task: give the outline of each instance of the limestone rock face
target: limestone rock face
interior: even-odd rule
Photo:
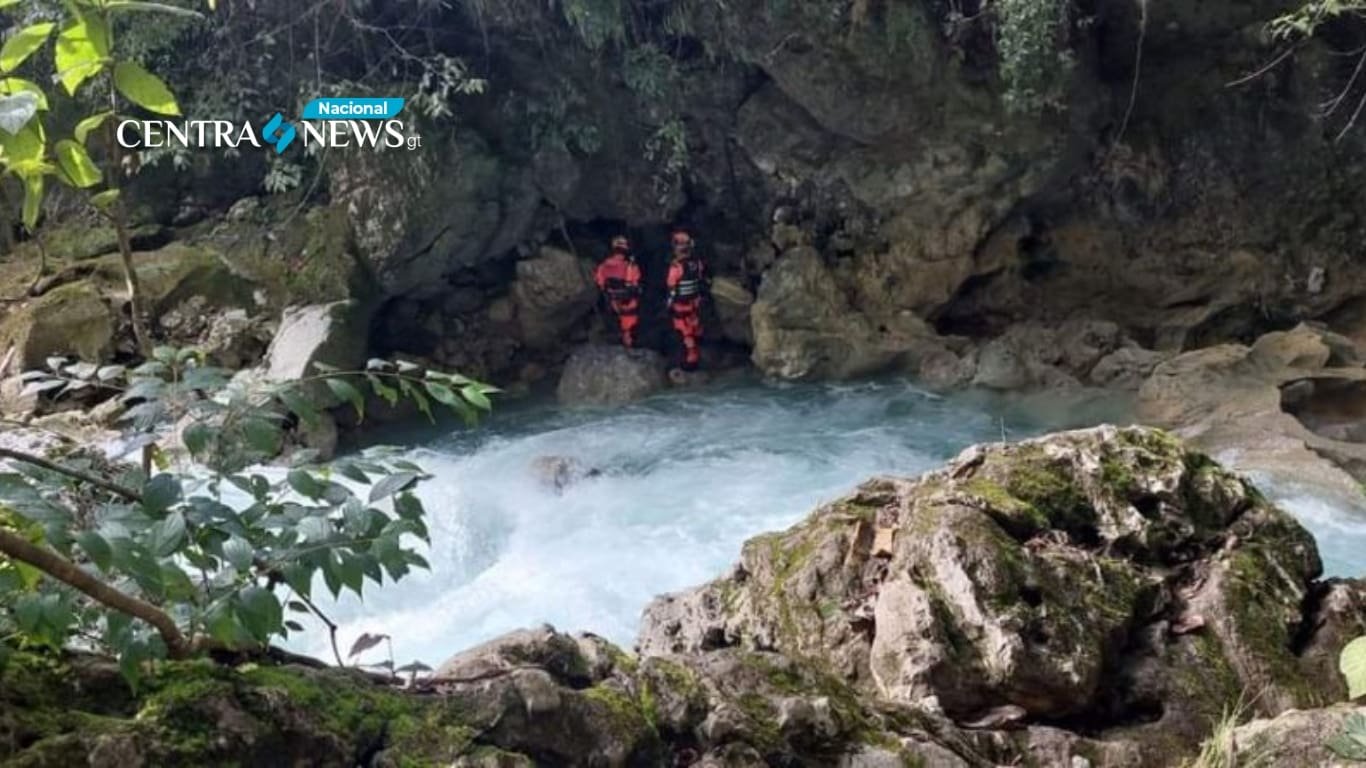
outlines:
[[[785,252],[765,275],[751,310],[754,343],[753,362],[764,374],[783,379],[838,379],[870,374],[893,367],[912,344],[909,339],[872,327],[867,318],[852,306],[819,253],[809,246],[801,246]]]
[[[285,310],[278,330],[267,351],[262,371],[265,378],[276,381],[294,381],[316,373],[314,363],[322,363],[340,369],[354,369],[364,365],[366,349],[369,313],[363,305],[353,300],[328,304],[290,308]],[[308,392],[321,405],[335,405],[336,397],[320,384]]]
[[[651,350],[633,349],[604,345],[588,345],[575,350],[565,367],[557,388],[559,402],[566,405],[618,405],[640,399],[663,389],[667,384],[665,372],[666,363],[661,355]]]
[[[1348,719],[1366,717],[1366,707],[1347,704],[1340,704],[1335,706],[1305,711],[1290,711],[1274,718],[1256,720],[1237,727],[1229,737],[1230,745],[1239,754],[1252,756],[1268,765],[1289,768],[1346,768],[1360,761],[1346,759],[1331,750],[1328,745],[1331,740],[1340,735]]]
[[[1251,346],[1228,344],[1187,352],[1157,367],[1139,391],[1139,416],[1144,422],[1176,430],[1198,447],[1216,455],[1236,455],[1240,467],[1288,486],[1310,485],[1348,507],[1366,504],[1361,482],[1366,481],[1366,435],[1359,432],[1366,386],[1366,368],[1352,361],[1357,350],[1351,341],[1316,327],[1301,325],[1291,330],[1263,335]]]
[[[1331,672],[1297,657],[1297,635],[1307,626],[1303,608],[1321,568],[1313,541],[1303,529],[1238,478],[1158,431],[1104,427],[1007,446],[981,446],[968,450],[946,469],[912,480],[890,478],[868,482],[852,495],[823,507],[792,530],[751,539],[731,575],[698,589],[661,598],[646,609],[639,642],[642,653],[705,653],[723,648],[773,649],[796,659],[819,660],[869,694],[928,711],[941,711],[960,723],[1053,720],[1079,715],[1126,728],[1153,702],[1162,702],[1160,718],[1127,731],[1110,746],[1131,749],[1161,734],[1191,746],[1203,737],[1203,721],[1248,687],[1266,692],[1255,705],[1266,715],[1318,703],[1318,691],[1338,689]]]

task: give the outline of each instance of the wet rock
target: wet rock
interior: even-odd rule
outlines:
[[[1007,446],[977,446],[944,470],[911,480],[875,479],[786,532],[748,541],[735,574],[698,589],[661,598],[646,609],[639,642],[642,652],[696,654],[732,647],[774,649],[795,659],[817,659],[869,694],[995,729],[1007,726],[988,715],[1009,706],[1022,723],[1086,713],[1117,728],[1115,749],[1131,750],[1160,737],[1193,747],[1203,736],[1205,723],[1249,688],[1266,692],[1256,705],[1268,714],[1315,703],[1331,672],[1302,665],[1295,652],[1303,607],[1321,567],[1310,535],[1241,480],[1158,431],[1104,427]],[[1163,718],[1129,735],[1127,715],[1146,701],[1163,701]],[[1186,634],[1170,635],[1167,623],[1198,613],[1205,624]]]
[[[562,343],[566,332],[592,310],[597,294],[590,265],[566,251],[545,246],[535,258],[517,262],[517,276],[511,287],[511,295],[523,342],[534,349],[543,349]]]
[[[1235,456],[1240,469],[1261,475],[1287,487],[1309,486],[1348,507],[1366,505],[1366,494],[1359,482],[1366,478],[1366,443],[1336,428],[1359,420],[1353,405],[1342,411],[1343,404],[1360,402],[1355,393],[1366,389],[1366,368],[1330,365],[1334,351],[1320,330],[1303,324],[1289,331],[1266,334],[1250,346],[1228,344],[1185,353],[1158,366],[1139,391],[1139,416],[1144,422],[1175,429],[1193,444],[1213,454]]]
[[[530,467],[532,474],[541,486],[558,494],[582,479],[601,475],[600,470],[586,466],[578,460],[571,457],[559,456],[540,456],[533,460]]]
[[[783,379],[844,379],[875,373],[895,366],[910,346],[910,339],[874,328],[863,314],[854,309],[816,249],[804,246],[788,251],[766,272],[751,310],[754,344],[753,363],[767,375]]]
[[[317,374],[316,362],[344,370],[354,370],[364,366],[368,334],[369,308],[356,300],[290,308],[284,311],[279,328],[267,351],[262,373],[267,379],[275,381],[294,381]],[[309,388],[309,393],[316,401],[325,405],[336,404],[336,398],[320,383]]]
[[[755,297],[737,279],[726,277],[717,277],[712,279],[710,286],[710,294],[719,320],[722,337],[732,342],[747,346],[752,345],[753,337],[750,316]]]
[[[566,365],[557,387],[557,395],[560,402],[566,405],[619,405],[646,397],[664,388],[667,384],[665,373],[666,363],[659,354],[650,350],[634,349],[602,345],[588,345],[575,350]]]

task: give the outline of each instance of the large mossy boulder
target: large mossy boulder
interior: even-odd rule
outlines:
[[[1315,632],[1303,609],[1322,569],[1310,534],[1243,481],[1160,431],[1103,427],[1015,444],[974,447],[945,469],[914,479],[879,479],[863,485],[855,494],[823,507],[795,528],[749,541],[732,575],[698,589],[658,600],[646,611],[639,643],[643,653],[695,653],[726,647],[769,649],[826,666],[870,695],[945,714],[964,724],[1002,716],[1024,723],[1085,719],[1087,729],[1148,750],[1152,760],[1198,744],[1210,723],[1247,691],[1259,691],[1253,708],[1265,715],[1330,702],[1341,690],[1335,674],[1298,656]]]
[[[112,352],[116,325],[114,314],[99,291],[89,283],[80,282],[58,287],[37,298],[11,309],[0,324],[0,357],[4,357],[10,348],[15,349],[10,365],[25,370],[43,367],[47,357],[72,355],[87,361],[102,361]]]

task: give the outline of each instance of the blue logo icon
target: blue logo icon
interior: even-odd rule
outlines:
[[[291,124],[285,123],[281,114],[277,113],[263,127],[262,138],[267,142],[274,145],[276,153],[281,155],[296,136],[296,128]]]

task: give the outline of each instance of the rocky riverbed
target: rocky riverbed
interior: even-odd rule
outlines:
[[[701,765],[985,766],[1007,764],[1120,766],[1175,765],[1193,753],[1225,712],[1240,705],[1259,720],[1232,732],[1240,755],[1274,754],[1277,765],[1321,766],[1330,758],[1322,740],[1350,713],[1335,657],[1344,640],[1366,631],[1366,587],[1354,581],[1322,581],[1313,538],[1244,480],[1160,431],[1104,427],[1017,443],[974,446],[943,468],[921,476],[876,478],[846,497],[822,506],[796,527],[750,540],[731,572],[695,590],[661,598],[646,609],[636,650],[630,653],[594,636],[528,628],[459,654],[403,690],[349,670],[203,662],[168,664],[134,693],[107,663],[77,655],[55,662],[20,655],[6,667],[0,694],[0,749],[14,765],[138,766],[243,762],[259,765]]]

